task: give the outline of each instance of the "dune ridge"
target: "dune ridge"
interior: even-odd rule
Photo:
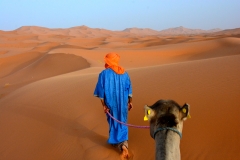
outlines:
[[[92,95],[100,72],[104,69],[103,56],[109,52],[116,52],[121,56],[120,63],[126,70],[130,76],[133,88],[133,110],[129,112],[129,123],[139,125],[149,125],[143,119],[144,114],[143,105],[151,105],[160,99],[173,99],[180,104],[189,103],[191,107],[190,111],[192,118],[186,121],[183,128],[183,137],[181,141],[181,155],[183,160],[202,159],[216,159],[220,160],[231,159],[235,160],[240,156],[238,150],[240,145],[239,138],[240,125],[238,122],[239,118],[240,88],[240,39],[234,34],[229,33],[215,36],[211,34],[207,36],[200,35],[192,36],[137,36],[133,34],[117,32],[115,35],[104,29],[92,30],[85,26],[73,28],[73,30],[56,29],[52,31],[37,26],[32,28],[24,27],[17,31],[5,32],[0,32],[0,77],[0,159],[33,159],[37,160],[48,159],[60,159],[64,160],[73,159],[96,160],[102,159],[106,160],[119,159],[119,152],[106,143],[108,135],[108,125],[99,100]],[[155,147],[154,141],[149,134],[149,130],[129,128],[129,147],[134,159],[139,160],[143,159],[148,160],[154,159]],[[77,29],[82,29],[81,33],[77,33]]]
[[[214,33],[221,32],[222,30],[218,28],[208,30],[196,29],[184,28],[186,27],[181,26],[173,28],[170,28],[158,31],[148,28],[139,28],[135,27],[131,28],[127,28],[121,31],[114,31],[103,29],[95,28],[91,28],[84,25],[80,26],[63,29],[59,28],[50,29],[45,27],[33,26],[23,26],[15,30],[14,31],[21,34],[22,33],[46,34],[52,33],[60,35],[86,36],[87,34],[91,36],[91,38],[94,34],[94,36],[119,35],[124,35],[126,36],[130,34],[131,35],[138,35],[142,36],[151,35],[193,35],[209,33]]]

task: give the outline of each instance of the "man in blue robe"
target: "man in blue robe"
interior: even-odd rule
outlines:
[[[99,97],[103,106],[103,109],[105,113],[109,112],[112,116],[122,122],[127,123],[128,115],[128,111],[132,110],[132,88],[130,79],[128,73],[120,66],[118,64],[120,57],[117,53],[110,53],[105,56],[105,67],[106,69],[102,71],[99,75],[97,84],[94,92],[94,96]],[[108,143],[118,147],[121,150],[124,157],[128,157],[128,127],[119,123],[115,121],[107,114],[107,120],[109,124],[109,136]]]

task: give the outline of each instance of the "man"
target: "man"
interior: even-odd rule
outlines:
[[[120,66],[118,64],[120,57],[117,53],[109,53],[104,57],[105,63],[105,69],[99,75],[97,84],[94,92],[94,96],[99,97],[105,113],[109,112],[111,115],[120,121],[126,123],[128,116],[128,112],[133,108],[132,101],[132,88],[130,79],[128,73]],[[128,157],[128,127],[119,123],[115,121],[107,114],[107,120],[109,124],[109,136],[108,143],[118,147],[121,152],[123,157]]]

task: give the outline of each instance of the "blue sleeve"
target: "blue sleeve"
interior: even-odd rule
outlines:
[[[130,81],[129,94],[129,95],[127,96],[132,97],[132,88],[131,81]]]
[[[131,81],[129,75],[128,76],[128,83],[129,87],[128,85],[129,91],[128,96],[131,97],[132,97],[132,88]]]
[[[102,74],[103,73],[100,73],[98,79],[98,83],[97,81],[96,87],[94,92],[94,96],[101,98],[99,99],[104,99],[104,83],[103,78],[104,78]]]

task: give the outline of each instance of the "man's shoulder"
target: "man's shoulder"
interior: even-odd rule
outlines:
[[[104,75],[112,72],[110,68],[109,68],[102,70],[100,73],[100,75]]]
[[[129,75],[127,71],[125,71],[123,75],[128,76],[129,76]]]
[[[100,75],[110,75],[114,76],[112,75],[121,76],[119,77],[124,76],[125,76],[129,77],[128,72],[125,71],[123,74],[118,74],[114,72],[111,68],[107,68],[103,70],[100,72]]]

